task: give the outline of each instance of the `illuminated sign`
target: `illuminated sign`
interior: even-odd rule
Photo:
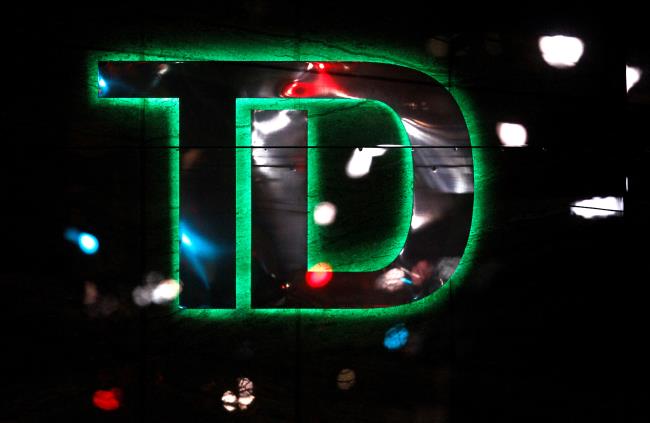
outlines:
[[[415,70],[389,64],[361,62],[323,62],[99,61],[99,98],[136,98],[177,99],[179,136],[180,211],[179,232],[181,277],[184,287],[179,304],[187,308],[238,309],[371,308],[405,304],[427,296],[443,285],[455,270],[467,243],[472,219],[474,182],[472,154],[468,130],[460,108],[447,90],[432,78]]]

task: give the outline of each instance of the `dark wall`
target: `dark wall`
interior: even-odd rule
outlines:
[[[635,64],[650,73],[648,47],[641,19],[617,12],[547,14],[532,11],[510,15],[487,9],[470,14],[461,7],[435,9],[403,5],[362,7],[251,2],[205,8],[112,9],[111,5],[71,12],[24,8],[3,16],[3,178],[5,190],[2,212],[5,247],[1,277],[4,329],[0,421],[40,421],[59,417],[72,420],[161,421],[376,421],[625,421],[643,418],[648,390],[636,386],[648,376],[645,339],[645,253],[649,148],[645,126],[650,99],[647,78],[626,95],[624,64]],[[357,322],[300,317],[233,323],[207,319],[181,319],[168,307],[139,308],[132,303],[131,292],[152,269],[168,273],[155,251],[155,222],[161,186],[154,169],[163,159],[140,147],[138,134],[125,134],[128,149],[111,145],[112,135],[93,125],[87,105],[84,66],[88,51],[113,51],[118,40],[144,44],[159,37],[217,39],[224,36],[275,37],[333,43],[342,35],[360,39],[359,48],[376,41],[433,55],[441,41],[448,52],[434,59],[447,66],[449,87],[463,89],[475,104],[488,169],[479,182],[489,193],[486,224],[480,228],[476,260],[463,283],[430,315],[401,319],[395,317]],[[578,67],[561,72],[547,66],[540,57],[536,38],[555,31],[583,38],[587,49]],[[625,213],[607,219],[585,220],[570,213],[570,202],[608,194],[625,198]],[[221,395],[243,375],[254,381],[256,400],[248,411],[228,414],[221,405]],[[102,234],[103,255],[84,256],[61,236],[66,226],[87,226]],[[524,122],[530,135],[527,148],[501,148],[494,131],[497,121]],[[397,323],[405,323],[411,334],[410,345],[402,351],[387,351],[382,344],[386,330]],[[117,387],[123,391],[122,406],[112,413],[92,407],[93,392]],[[336,377],[343,367],[355,370],[357,383],[349,392],[336,389]],[[91,281],[98,287],[100,303],[84,305],[84,281]]]

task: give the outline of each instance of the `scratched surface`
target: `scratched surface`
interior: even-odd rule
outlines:
[[[330,27],[332,15],[313,19],[287,6],[284,14],[251,1],[211,20],[199,11],[160,11],[158,18],[77,19],[59,15],[24,26],[12,24],[6,39],[22,39],[7,54],[24,67],[11,75],[10,108],[3,112],[10,153],[5,171],[9,194],[4,210],[10,249],[0,282],[5,302],[0,421],[70,420],[75,421],[304,421],[311,422],[620,421],[643,414],[638,409],[647,390],[630,389],[630,381],[647,375],[646,348],[636,342],[644,322],[642,265],[645,252],[627,249],[629,236],[647,239],[643,195],[625,188],[625,176],[633,176],[631,189],[647,180],[647,148],[640,147],[649,97],[643,84],[626,106],[623,75],[615,68],[626,60],[600,20],[574,26],[599,47],[587,50],[582,65],[565,73],[547,69],[537,54],[536,37],[551,25],[541,19],[510,33],[502,23],[498,32],[452,31],[442,18],[414,26],[402,19],[390,31],[388,17],[352,28],[348,17]],[[245,319],[217,319],[206,310],[183,316],[174,306],[137,307],[131,293],[152,270],[168,277],[179,272],[174,246],[180,236],[172,224],[178,211],[173,206],[177,133],[171,123],[177,106],[171,101],[135,100],[104,106],[92,95],[96,82],[88,74],[89,61],[118,57],[128,60],[252,60],[269,55],[285,61],[370,59],[424,69],[452,92],[464,113],[480,165],[474,168],[475,200],[481,207],[470,232],[471,259],[459,266],[459,275],[426,311],[410,314],[369,312],[364,316],[336,319],[326,313],[258,314]],[[569,212],[572,201],[609,195],[626,198],[626,214],[588,221]],[[225,411],[221,398],[243,376],[253,380],[255,400],[247,410]],[[524,122],[528,130],[528,147],[504,148],[494,130],[498,121]],[[74,226],[93,232],[100,239],[100,253],[87,257],[62,237],[64,228]],[[117,387],[123,391],[120,408],[109,412],[93,407],[93,392]],[[407,345],[395,350],[386,349],[387,330],[401,324],[410,331]],[[355,384],[349,391],[336,387],[341,369],[353,369]],[[648,64],[647,46],[640,45],[635,60]],[[98,296],[88,296],[87,281],[97,286]],[[301,25],[284,15],[302,16]],[[37,44],[44,57],[32,56]]]

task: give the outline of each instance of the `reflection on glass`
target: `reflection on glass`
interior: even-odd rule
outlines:
[[[180,306],[194,308],[276,307],[361,308],[403,304],[428,295],[441,285],[434,264],[442,257],[460,256],[465,248],[471,222],[474,185],[470,141],[463,115],[449,91],[430,77],[412,69],[388,64],[349,62],[99,62],[99,74],[110,91],[100,93],[100,97],[123,98],[178,98],[180,154],[180,271],[184,286]],[[404,290],[374,289],[378,277],[393,268],[405,268]],[[307,272],[320,262],[330,265],[332,272]]]
[[[353,151],[352,155],[347,164],[346,169],[346,174],[351,178],[360,178],[366,175],[370,172],[373,157],[378,157],[383,155],[387,150],[383,148],[367,148],[363,149],[359,148]]]
[[[587,219],[600,218],[604,218],[612,216],[622,216],[624,209],[624,198],[608,196],[610,197],[596,197],[575,202],[570,207],[572,214]]]

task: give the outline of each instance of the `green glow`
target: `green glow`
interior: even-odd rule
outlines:
[[[381,102],[373,100],[341,99],[236,99],[236,146],[241,148],[236,150],[237,174],[236,211],[237,261],[236,308],[251,308],[251,254],[252,248],[251,207],[251,151],[251,113],[255,110],[305,110],[308,114],[308,147],[325,147],[349,142],[350,149],[334,149],[335,154],[344,153],[344,164],[353,148],[388,144],[410,146],[408,136],[399,117],[391,108]],[[400,203],[397,209],[397,225],[385,225],[380,235],[380,240],[365,248],[343,247],[338,243],[330,246],[321,242],[326,237],[328,229],[314,224],[312,219],[308,219],[308,269],[320,262],[327,262],[337,272],[369,272],[383,269],[395,259],[405,244],[412,216],[414,174],[411,150],[402,148],[390,149],[385,155],[402,170],[401,175],[395,175],[383,184],[392,186],[400,192]],[[315,206],[324,200],[322,181],[327,170],[320,168],[319,163],[328,162],[319,157],[323,150],[316,148],[308,148],[308,193],[307,216],[312,216]],[[359,124],[360,116],[373,126],[369,128]],[[379,219],[386,219],[379,211]]]
[[[136,120],[150,112],[159,121],[163,120],[169,129],[161,146],[178,146],[178,101],[173,99],[97,99],[97,73],[99,61],[163,60],[178,61],[195,60],[242,61],[360,61],[394,64],[415,69],[428,75],[446,85],[448,69],[435,63],[433,58],[417,47],[391,44],[390,42],[362,40],[340,36],[301,38],[235,32],[219,34],[212,39],[207,35],[199,34],[190,40],[164,31],[156,35],[155,43],[112,42],[112,45],[120,45],[120,49],[106,52],[93,51],[88,54],[87,66],[89,106],[110,112],[111,121],[122,124],[127,120]],[[489,220],[489,195],[491,188],[491,178],[488,169],[488,153],[482,149],[473,149],[475,191],[472,222],[466,249],[452,278],[434,294],[412,303],[386,308],[356,309],[252,309],[248,307],[233,309],[182,309],[176,314],[184,318],[225,320],[244,318],[248,319],[265,318],[272,315],[289,317],[298,314],[315,321],[324,319],[345,320],[379,320],[404,319],[434,312],[447,301],[453,287],[470,279],[479,249],[483,228]],[[179,209],[178,150],[172,149],[169,155],[169,217],[172,227],[172,242],[169,253],[169,268],[172,276],[178,278],[179,263],[178,223]],[[473,147],[485,145],[481,126],[469,97],[462,90],[452,89],[451,93],[458,103],[465,118]],[[250,154],[237,150],[238,177],[250,177]],[[249,195],[247,200],[243,192],[237,192],[238,205],[251,200]],[[251,293],[237,291],[237,305]],[[251,262],[238,262],[237,274]],[[238,250],[242,240],[238,238]]]
[[[318,146],[322,147],[346,145],[350,148],[325,148],[309,150],[308,216],[311,217],[317,204],[323,201],[333,202],[338,208],[338,219],[330,226],[320,226],[308,217],[308,269],[320,262],[327,262],[337,272],[370,272],[383,269],[391,264],[403,248],[409,232],[413,207],[413,185],[414,171],[411,151],[407,148],[387,148],[384,155],[372,158],[372,172],[360,179],[349,179],[345,173],[345,167],[355,147],[375,147],[379,144],[410,146],[410,141],[399,116],[387,104],[372,100],[331,100],[309,113],[308,130],[310,138],[317,137]],[[344,220],[346,216],[354,216],[354,222]]]

